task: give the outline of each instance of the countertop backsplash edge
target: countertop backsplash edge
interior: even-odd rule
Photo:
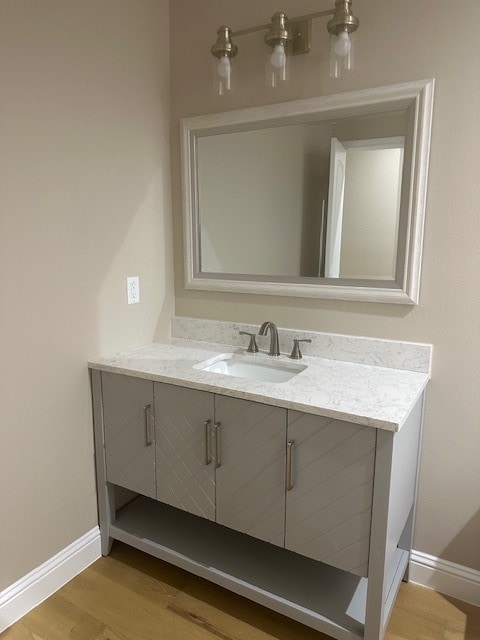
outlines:
[[[430,374],[433,347],[429,344],[366,337],[300,330],[278,327],[281,353],[289,353],[293,345],[293,338],[309,338],[313,343],[302,343],[303,355],[360,364],[364,364],[420,373]],[[171,320],[171,334],[173,338],[229,344],[238,347],[247,347],[248,337],[239,335],[239,330],[258,334],[259,326],[251,323],[242,323],[175,316]],[[266,348],[268,344],[268,337],[259,337],[257,339],[260,348]]]

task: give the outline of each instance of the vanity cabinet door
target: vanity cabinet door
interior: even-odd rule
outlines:
[[[376,436],[375,429],[327,418],[289,411],[288,416],[287,448],[291,462],[287,466],[286,522],[285,547],[290,550],[361,576],[367,576],[371,522]]]
[[[103,410],[105,441],[106,478],[110,482],[154,499],[156,494],[155,479],[155,448],[153,440],[153,382],[146,380],[118,374],[102,372]]]
[[[215,469],[210,450],[211,429],[214,415],[214,394],[163,383],[154,383],[155,402],[157,461],[156,467],[157,485],[157,500],[204,518],[215,521]]]
[[[254,402],[215,395],[215,416],[218,433],[218,456],[216,474],[217,523],[279,546],[284,547],[286,410]]]

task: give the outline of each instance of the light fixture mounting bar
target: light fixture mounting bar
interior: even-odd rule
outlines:
[[[254,27],[248,28],[242,30],[232,31],[231,35],[234,37],[240,36],[269,29],[271,27],[271,23],[267,23],[269,24],[266,24]]]
[[[287,19],[289,20],[287,22],[290,26],[292,23],[296,23],[305,21],[309,21],[316,18],[334,15],[334,10],[326,10]],[[253,27],[235,31],[231,31],[231,36],[235,37],[257,32],[271,29],[271,21],[269,23]]]
[[[308,53],[310,52],[311,44],[312,20],[308,19],[301,20],[294,20],[288,21],[287,25],[292,37],[292,41],[289,49],[290,55],[298,55]]]
[[[328,15],[333,15],[335,11],[333,9],[331,10],[326,10],[303,15],[289,19],[289,22],[296,22],[300,21],[316,19],[316,18],[330,16]]]
[[[311,32],[311,23],[313,19],[322,17],[333,16],[335,12],[334,10],[325,10],[323,11],[307,14],[287,19],[287,26],[292,35],[292,38],[289,44],[289,50],[292,55],[304,54],[310,52]],[[272,26],[272,22],[257,26],[230,32],[231,37],[236,37],[262,31],[269,31]]]

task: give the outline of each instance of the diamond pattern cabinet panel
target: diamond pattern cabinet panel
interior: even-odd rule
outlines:
[[[205,420],[214,420],[214,394],[162,383],[154,383],[157,453],[157,500],[210,520],[215,520],[215,475],[214,462],[205,465],[206,445],[210,450],[211,431],[209,427],[207,443],[205,437]]]
[[[290,550],[361,576],[367,576],[371,521],[376,437],[376,430],[328,418],[288,411],[288,441],[294,441],[292,449],[292,478],[293,488],[286,493],[286,548]]]
[[[217,523],[279,546],[284,546],[285,489],[286,415],[286,410],[248,401],[216,395],[215,400],[215,419],[221,422],[220,433],[220,457],[221,465],[216,471],[217,493]]]
[[[154,499],[156,494],[155,479],[155,444],[146,447],[145,418],[147,418],[150,439],[153,439],[153,382],[146,380],[118,374],[102,372],[103,405],[105,438],[106,477],[108,481]],[[144,408],[150,404],[150,412],[145,416]]]

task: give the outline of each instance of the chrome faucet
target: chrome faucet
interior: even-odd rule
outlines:
[[[278,332],[276,325],[272,322],[267,321],[263,323],[260,329],[259,334],[261,336],[266,336],[268,331],[270,331],[270,345],[269,356],[280,356]]]

